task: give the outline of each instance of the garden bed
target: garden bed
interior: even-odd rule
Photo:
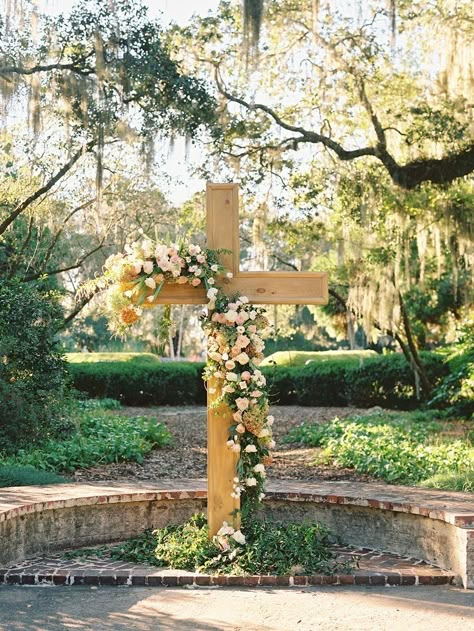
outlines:
[[[124,408],[116,412],[128,416],[155,416],[164,423],[174,436],[174,441],[172,445],[153,452],[145,458],[143,464],[132,462],[115,463],[77,470],[74,475],[75,480],[81,482],[114,480],[118,481],[151,480],[158,478],[202,478],[206,476],[207,454],[206,408],[198,406],[183,406],[182,407],[140,408],[134,407]],[[314,466],[313,462],[321,449],[315,448],[307,448],[295,445],[286,446],[282,442],[283,438],[291,429],[300,425],[303,421],[325,423],[337,416],[341,418],[357,414],[365,414],[367,410],[348,407],[339,408],[323,407],[278,406],[272,409],[275,419],[274,434],[277,445],[273,453],[274,463],[267,468],[270,479],[337,480],[370,481],[375,478],[362,474],[358,474],[351,469],[328,466]]]

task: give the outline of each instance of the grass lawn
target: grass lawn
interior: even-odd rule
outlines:
[[[363,360],[379,356],[376,352],[371,350],[345,351],[341,350],[329,351],[313,352],[305,351],[278,351],[267,357],[262,362],[261,366],[270,366],[274,364],[281,366],[302,366],[312,362],[322,363],[329,362],[335,362],[348,363],[356,365],[363,363]]]
[[[153,364],[161,361],[160,357],[151,353],[115,352],[99,352],[95,353],[66,353],[66,358],[68,362],[76,364],[79,363],[115,362],[125,362],[147,364]]]

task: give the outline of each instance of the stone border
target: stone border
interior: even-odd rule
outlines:
[[[330,483],[315,484],[281,481],[271,485],[264,509],[283,519],[317,519],[328,525],[340,539],[353,545],[386,550],[406,556],[422,558],[459,576],[465,587],[474,588],[474,495],[389,486],[380,484]],[[24,487],[0,489],[0,564],[5,566],[33,555],[76,545],[80,547],[126,539],[145,527],[160,527],[169,523],[179,523],[198,510],[204,510],[207,493],[201,480],[158,480],[155,487],[115,483],[108,485],[57,485],[46,487]],[[320,582],[302,584],[354,584],[355,575],[329,577],[293,577],[299,580]],[[192,580],[209,581],[202,584],[219,584],[210,581],[220,580],[227,584],[245,584],[233,581],[251,580],[253,584],[260,584],[255,577],[197,577]],[[270,580],[270,584],[290,584],[291,577],[259,577],[263,581]],[[383,574],[373,580],[385,581],[379,584],[407,584],[386,582]],[[398,574],[389,580],[414,580],[413,576],[403,579]],[[189,585],[191,578],[180,577]],[[110,576],[103,575],[104,581],[111,581]],[[159,582],[166,578],[160,575],[155,579]],[[26,580],[37,580],[29,576]]]
[[[122,570],[113,571],[107,570],[100,571],[91,569],[66,571],[59,569],[52,572],[37,573],[19,572],[17,568],[10,570],[0,570],[0,584],[21,585],[57,585],[70,586],[77,585],[100,586],[151,586],[168,587],[185,586],[206,587],[210,586],[255,587],[303,587],[320,585],[393,586],[442,585],[456,584],[456,577],[453,573],[420,575],[399,573],[370,573],[304,576],[271,576],[267,575],[241,576],[223,575],[219,576],[205,575],[186,575],[152,572],[145,570],[126,571]]]

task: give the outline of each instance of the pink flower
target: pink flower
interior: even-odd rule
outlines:
[[[241,434],[245,433],[246,430],[245,426],[241,423],[239,423],[236,427],[236,431]]]
[[[191,283],[193,287],[194,285],[195,287],[201,284],[201,279],[199,278],[194,278]]]
[[[247,364],[249,361],[249,356],[245,353],[243,352],[241,353],[235,357],[235,361],[241,364],[242,365]]]
[[[257,329],[256,325],[250,325],[249,324],[248,329],[250,333],[254,333],[255,334],[257,330]]]
[[[232,360],[228,360],[225,362],[225,366],[227,370],[231,370],[236,367],[234,366],[236,365],[234,361]]]
[[[235,400],[235,404],[237,405],[238,410],[243,411],[247,409],[249,405],[249,400],[246,398],[238,398]]]
[[[240,347],[243,348],[244,348],[250,344],[250,338],[249,338],[245,335],[239,335],[237,338],[235,345]]]
[[[246,381],[249,381],[251,378],[251,373],[248,371],[243,371],[241,375],[241,378]]]
[[[183,284],[187,283],[188,280],[186,276],[179,276],[176,282],[179,284]]]
[[[242,420],[242,416],[241,412],[235,412],[233,415],[234,420],[235,420],[240,423]]]
[[[198,263],[202,264],[206,262],[206,257],[202,254],[198,254],[196,258],[198,262]]]

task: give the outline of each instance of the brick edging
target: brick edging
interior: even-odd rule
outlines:
[[[332,585],[375,586],[398,586],[443,585],[456,584],[456,574],[448,573],[441,575],[428,575],[406,574],[397,572],[384,574],[376,572],[372,573],[368,572],[349,574],[298,576],[272,576],[264,575],[244,576],[222,575],[175,575],[143,570],[128,571],[88,570],[71,571],[60,569],[55,571],[35,574],[15,570],[0,569],[0,584],[18,585],[85,586],[143,586],[166,587],[192,586],[199,587],[215,586],[228,587],[296,587]]]

